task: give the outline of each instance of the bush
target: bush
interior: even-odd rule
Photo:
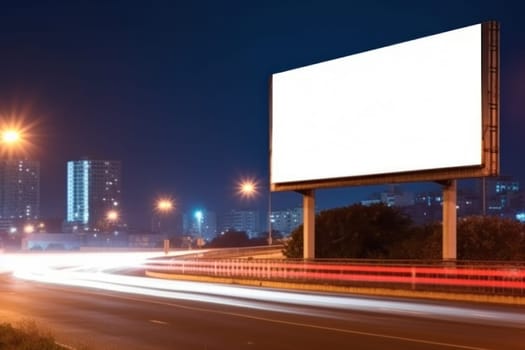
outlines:
[[[369,206],[356,205],[324,211],[316,216],[315,231],[316,258],[416,259],[441,259],[443,235],[441,222],[421,226],[413,225],[410,219],[396,209],[380,204]],[[525,225],[515,220],[492,216],[471,216],[457,219],[457,259],[464,260],[524,261],[525,257]],[[289,258],[303,258],[303,227],[301,226],[292,232],[291,237],[283,249],[283,254]]]
[[[412,222],[409,217],[394,208],[381,204],[376,204],[369,206],[357,204],[351,206],[326,210],[316,215],[315,224],[315,257],[320,258],[369,258],[384,259],[400,255],[399,250],[394,245],[412,235]],[[283,253],[287,258],[303,258],[303,227],[302,225],[292,232],[290,239],[285,246]]]
[[[457,233],[457,251],[459,259],[472,260],[476,260],[521,261],[525,259],[525,226],[521,223],[515,220],[507,219],[494,216],[472,216],[458,220]]]
[[[22,321],[17,328],[8,323],[0,323],[0,349],[7,350],[32,350],[36,349],[41,350],[62,350],[64,348],[56,344],[52,335],[48,333],[45,333],[39,330],[33,321]]]
[[[247,232],[241,231],[230,230],[218,235],[209,243],[209,247],[215,248],[238,247],[246,247],[251,245],[250,239],[246,233]]]

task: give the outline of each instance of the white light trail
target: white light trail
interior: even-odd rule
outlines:
[[[51,269],[55,270],[68,268],[71,269],[99,271],[104,270],[132,268],[140,268],[148,259],[164,257],[164,258],[197,253],[204,252],[204,250],[185,250],[183,251],[172,251],[167,257],[164,253],[157,251],[123,252],[75,252],[53,253],[10,253],[0,254],[0,272],[11,272],[18,273],[22,271],[47,271]]]
[[[144,253],[77,253],[52,255],[48,254],[22,254],[11,256],[11,263],[16,265],[12,274],[18,278],[53,284],[70,286],[153,297],[218,304],[246,308],[298,314],[306,314],[319,317],[342,317],[336,313],[341,310],[394,314],[433,319],[450,320],[480,324],[505,324],[518,328],[525,328],[525,314],[494,308],[471,306],[448,306],[411,301],[387,300],[338,295],[315,294],[234,286],[210,283],[168,280],[134,276],[111,274],[104,271],[120,268],[141,268],[148,258],[163,256],[158,252]],[[314,312],[310,307],[306,310],[301,306],[312,306],[320,308]]]

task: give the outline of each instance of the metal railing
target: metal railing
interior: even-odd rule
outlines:
[[[525,263],[460,262],[449,263],[439,262],[420,263],[410,262],[362,261],[304,260],[246,259],[197,259],[183,260],[171,258],[149,262],[147,270],[174,274],[195,275],[244,279],[263,280],[362,287],[406,289],[425,291],[462,292],[498,295],[525,296]]]

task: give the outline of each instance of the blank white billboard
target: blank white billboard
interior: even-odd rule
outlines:
[[[461,167],[481,166],[483,161],[482,128],[482,25],[478,24],[455,30],[272,75],[271,100],[271,184],[278,184],[399,173]]]

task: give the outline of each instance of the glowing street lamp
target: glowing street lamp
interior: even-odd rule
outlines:
[[[238,189],[237,191],[240,196],[244,198],[252,198],[258,195],[259,193],[258,188],[258,184],[255,180],[251,179],[245,179],[238,183]]]
[[[15,144],[21,140],[21,135],[19,131],[14,129],[7,129],[2,131],[1,136],[2,143],[10,145]]]
[[[196,219],[198,233],[199,237],[202,237],[202,227],[203,219],[204,215],[202,210],[199,210],[195,211],[194,215],[195,221]]]
[[[119,215],[117,211],[115,210],[111,210],[106,214],[106,218],[109,222],[114,223],[119,219]]]
[[[117,210],[113,209],[111,209],[106,212],[105,221],[102,225],[103,230],[107,231],[108,233],[114,231],[115,234],[118,234],[117,227],[119,223],[120,218],[120,214]]]
[[[243,198],[249,199],[259,195],[259,185],[257,181],[253,179],[242,179],[238,184],[237,193]],[[268,197],[268,244],[272,246],[272,239],[271,208],[271,197],[269,192]]]
[[[35,229],[33,225],[32,224],[28,224],[24,226],[24,233],[28,233],[27,234],[33,233]]]
[[[194,214],[195,217],[198,222],[202,221],[203,216],[203,212],[201,210],[197,210]]]
[[[157,210],[162,213],[167,213],[172,211],[174,207],[173,201],[170,199],[165,198],[163,199],[159,199],[157,202]]]
[[[6,128],[0,131],[0,142],[2,145],[2,151],[10,155],[16,151],[21,149],[23,150],[24,139],[22,133],[18,129],[12,128]]]
[[[13,155],[15,152],[19,152],[26,153],[31,146],[32,146],[27,140],[28,135],[32,125],[24,125],[22,120],[17,121],[13,120],[6,122],[0,122],[0,138],[1,152],[6,154],[9,156]],[[1,114],[0,118],[2,118]]]
[[[157,222],[157,228],[159,232],[160,233],[161,233],[162,219],[163,216],[167,216],[169,214],[175,209],[175,205],[174,200],[169,197],[164,197],[158,199],[155,204],[155,209],[156,215],[154,214],[152,219],[152,223],[156,216]]]

